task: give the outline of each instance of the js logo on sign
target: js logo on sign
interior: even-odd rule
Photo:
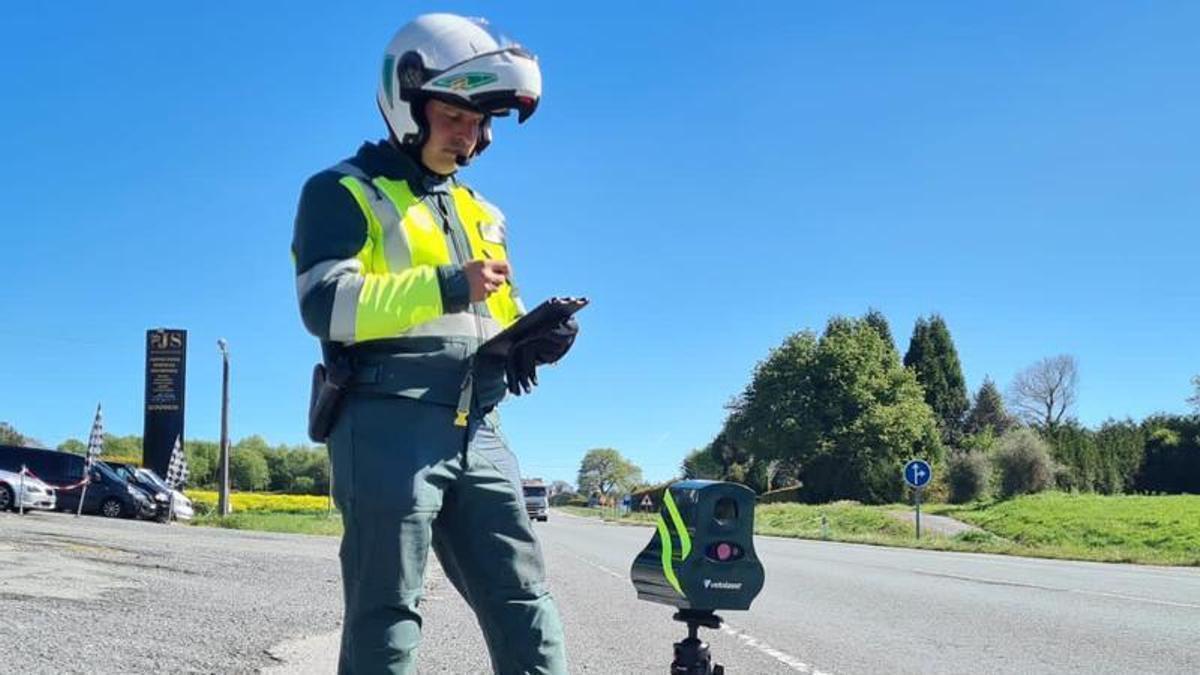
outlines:
[[[183,336],[179,333],[157,332],[150,334],[150,343],[152,348],[159,349],[181,349],[183,346]]]

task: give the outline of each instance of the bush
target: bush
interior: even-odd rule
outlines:
[[[571,492],[562,492],[549,497],[548,501],[550,506],[558,506],[573,505],[578,503],[586,507],[586,498]]]
[[[1056,465],[1051,457],[1048,445],[1031,429],[1018,429],[1004,435],[998,443],[995,459],[1000,477],[1000,493],[1003,498],[1043,491],[1054,483],[1056,474]]]
[[[952,453],[947,464],[947,479],[949,490],[949,502],[956,504],[961,504],[984,498],[989,494],[990,489],[991,467],[985,453],[964,451]]]
[[[325,496],[307,495],[295,495],[255,492],[230,492],[230,505],[233,512],[255,511],[272,512],[303,513],[307,512],[320,513],[326,512],[330,506],[329,498]],[[193,506],[199,514],[200,509],[206,508],[215,511],[218,500],[218,493],[214,491],[196,490],[189,489],[184,493],[193,501]]]

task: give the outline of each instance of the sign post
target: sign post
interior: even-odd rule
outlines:
[[[922,492],[932,479],[932,469],[925,460],[915,459],[908,462],[904,468],[903,474],[905,482],[914,489],[916,533],[916,538],[920,540],[920,508]]]

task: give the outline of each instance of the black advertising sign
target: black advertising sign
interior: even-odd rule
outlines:
[[[177,329],[153,329],[146,332],[146,376],[143,445],[144,449],[143,464],[161,476],[166,476],[171,454],[176,438],[183,438],[184,428],[187,331]]]

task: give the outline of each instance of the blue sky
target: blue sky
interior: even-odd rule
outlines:
[[[318,351],[298,320],[288,248],[298,191],[304,179],[384,133],[373,99],[379,57],[391,34],[413,14],[436,9],[485,16],[539,54],[546,84],[542,106],[527,126],[501,120],[494,145],[463,177],[506,211],[518,284],[527,300],[572,293],[592,297],[578,345],[563,364],[544,373],[537,393],[505,404],[504,429],[528,474],[572,480],[586,448],[617,447],[655,480],[672,476],[686,451],[710,441],[755,364],[791,331],[822,328],[829,315],[884,311],[903,352],[916,317],[937,311],[947,319],[972,390],[989,374],[1003,389],[1018,370],[1047,355],[1073,353],[1082,368],[1077,413],[1083,422],[1185,409],[1190,377],[1200,371],[1200,284],[1197,279],[1200,166],[1197,7],[1194,3],[902,3],[852,7],[847,3],[734,3],[452,4],[271,2],[267,3],[148,3],[13,5],[0,28],[0,243],[4,280],[0,287],[0,419],[50,444],[86,436],[96,402],[103,402],[110,433],[142,433],[144,330],[165,325],[189,330],[187,433],[215,440],[219,431],[220,360],[214,341],[225,336],[233,355],[232,437],[260,434],[273,443],[303,443],[309,371]]]

